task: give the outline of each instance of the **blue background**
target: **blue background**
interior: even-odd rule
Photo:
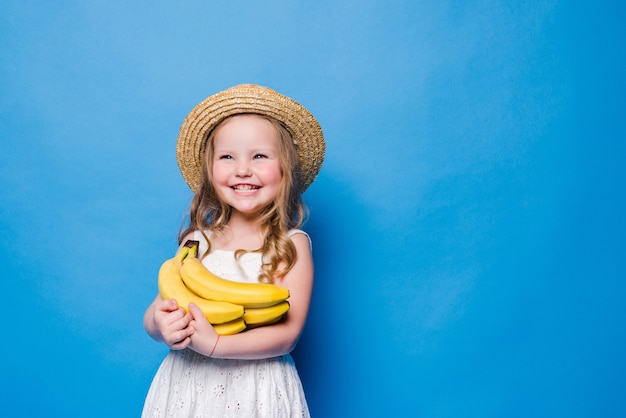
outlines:
[[[175,251],[177,232],[191,196],[177,169],[173,151],[180,124],[189,110],[207,96],[235,84],[251,82],[270,86],[304,104],[318,117],[327,138],[327,158],[319,178],[304,196],[312,211],[307,228],[314,240],[317,280],[309,323],[294,354],[314,416],[527,417],[626,417],[625,261],[626,159],[625,7],[618,1],[248,1],[204,1],[4,1],[0,7],[0,259],[2,271],[1,411],[8,416],[138,417],[150,382],[166,350],[143,332],[142,313],[155,295],[157,267]]]

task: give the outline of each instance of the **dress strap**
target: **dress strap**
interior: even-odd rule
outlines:
[[[302,234],[306,236],[309,242],[309,245],[312,251],[312,242],[310,236],[304,231],[300,229],[292,229],[287,232],[287,236],[290,237],[296,234]]]

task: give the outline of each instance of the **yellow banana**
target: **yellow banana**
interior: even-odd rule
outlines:
[[[263,325],[276,322],[288,311],[290,306],[288,302],[285,301],[272,306],[260,308],[246,308],[243,315],[243,318],[247,325]]]
[[[201,297],[212,300],[228,302],[235,304],[244,306],[244,308],[260,308],[275,305],[286,300],[289,296],[289,290],[274,284],[266,283],[244,283],[227,280],[219,277],[208,270],[194,255],[198,247],[190,248],[190,254],[184,259],[180,268],[180,273],[185,284],[189,290]]]
[[[158,276],[158,286],[160,296],[164,299],[175,299],[180,307],[183,307],[188,313],[188,306],[190,302],[195,302],[203,312],[209,323],[216,324],[220,324],[234,320],[242,317],[244,310],[243,306],[230,303],[204,299],[195,294],[188,289],[183,282],[180,275],[180,268],[182,260],[187,256],[189,248],[183,247],[178,255],[165,261],[160,268]]]
[[[231,335],[236,334],[245,330],[246,328],[246,324],[242,317],[225,323],[213,325],[213,327],[217,334],[222,335]]]
[[[275,318],[266,322],[261,323],[257,324],[247,324],[247,328],[245,329],[252,329],[261,327],[274,324],[280,321],[282,317],[278,317],[276,318]]]

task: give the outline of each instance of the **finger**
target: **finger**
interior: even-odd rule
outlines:
[[[170,312],[174,311],[178,309],[178,305],[175,299],[165,299],[160,302],[158,306],[158,310],[166,312]]]
[[[190,302],[188,307],[190,312],[193,317],[194,321],[201,317],[204,317],[204,314],[200,308],[195,303],[191,302]]]
[[[183,340],[177,343],[171,345],[170,348],[174,350],[181,350],[187,348],[191,343],[191,339],[192,338],[188,337]]]
[[[193,318],[190,314],[186,314],[172,323],[172,327],[176,329],[184,329],[188,327]]]
[[[185,326],[178,326],[179,321],[183,320],[186,315],[185,310],[181,308],[173,311],[169,311],[165,313],[163,321],[166,326],[169,327],[179,328],[183,328]]]
[[[190,337],[192,333],[192,329],[186,328],[172,333],[169,337],[167,343],[168,346],[173,347],[179,345],[186,339]]]

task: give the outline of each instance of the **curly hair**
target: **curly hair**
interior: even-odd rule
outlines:
[[[278,148],[281,171],[281,180],[277,197],[261,211],[260,222],[264,240],[260,248],[250,251],[241,249],[234,252],[236,260],[243,254],[249,252],[261,252],[263,260],[259,277],[260,282],[273,283],[275,278],[281,278],[292,268],[296,261],[296,249],[287,235],[289,230],[300,227],[304,222],[307,210],[301,197],[301,188],[299,172],[299,160],[297,146],[294,142],[290,133],[282,123],[268,116],[253,114],[270,122],[276,130],[278,139]],[[192,199],[189,212],[189,225],[179,233],[179,243],[191,232],[198,230],[208,243],[208,248],[200,257],[204,258],[211,250],[211,242],[206,232],[219,233],[223,231],[231,217],[231,208],[219,199],[212,181],[215,133],[226,121],[238,115],[234,115],[223,120],[208,134],[203,167],[203,180],[200,188]]]

